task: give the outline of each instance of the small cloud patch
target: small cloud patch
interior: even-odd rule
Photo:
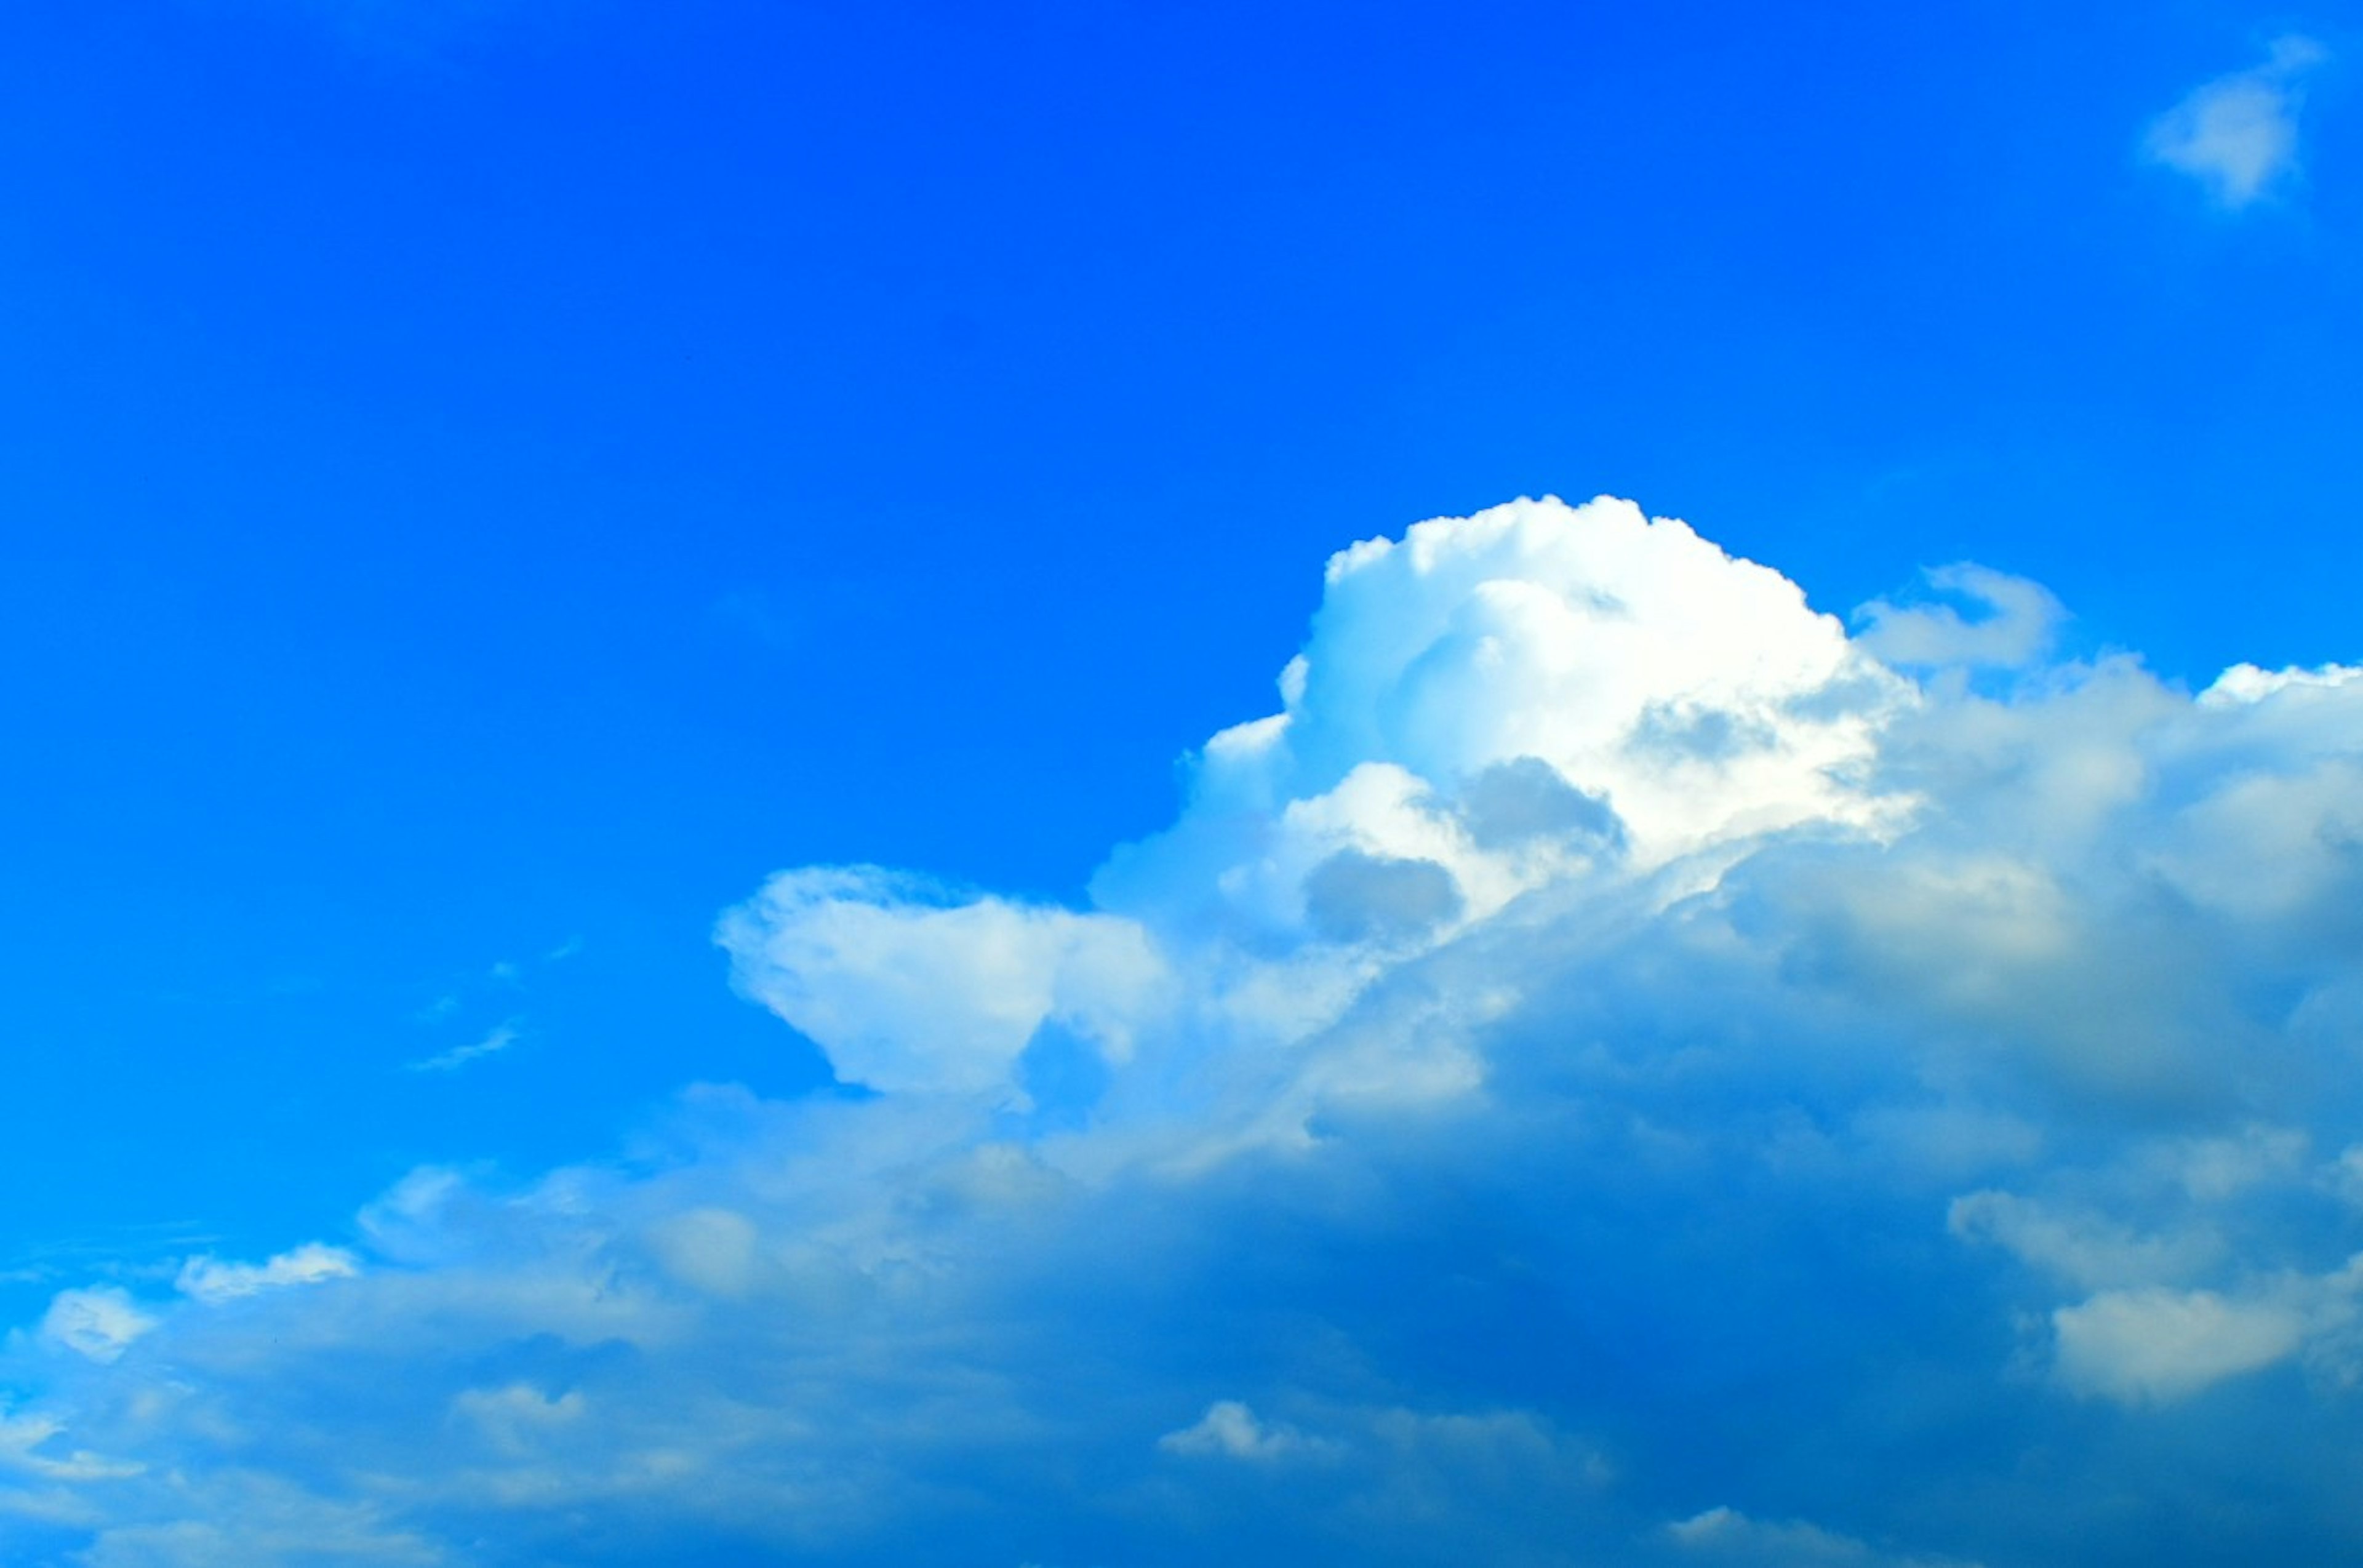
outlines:
[[[1266,1424],[1245,1402],[1222,1399],[1212,1404],[1197,1423],[1159,1438],[1158,1446],[1167,1452],[1263,1462],[1319,1450],[1326,1446],[1283,1424]]]
[[[102,1286],[62,1291],[54,1298],[41,1323],[41,1337],[91,1361],[105,1364],[116,1362],[133,1342],[157,1327],[157,1320],[139,1308],[127,1293],[118,1287]]]
[[[2151,161],[2198,181],[2220,206],[2237,211],[2255,203],[2296,172],[2302,79],[2327,58],[2326,50],[2313,39],[2293,35],[2276,39],[2264,64],[2201,85],[2151,125],[2144,146]]]

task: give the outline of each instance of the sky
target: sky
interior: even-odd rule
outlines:
[[[960,1563],[1024,1568],[1338,1562],[1914,1568],[2348,1562],[2363,1548],[2363,676],[2350,585],[2363,576],[2363,132],[2349,14],[2242,6],[1205,6],[570,0],[17,0],[0,60],[0,806],[13,823],[0,906],[0,1558],[41,1568]]]

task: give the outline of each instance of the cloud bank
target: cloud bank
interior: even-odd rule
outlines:
[[[2363,1544],[2351,1469],[2363,1445],[2363,669],[2235,670],[2194,696],[2124,659],[2051,661],[2058,606],[2036,585],[1966,565],[1931,575],[1932,604],[1872,606],[1855,639],[1781,576],[1622,502],[1521,502],[1341,551],[1274,711],[1209,740],[1174,824],[1109,856],[1085,908],[1051,908],[865,866],[784,872],[720,922],[739,987],[827,1051],[845,1090],[785,1104],[697,1085],[616,1159],[511,1187],[423,1170],[362,1209],[351,1236],[254,1264],[193,1259],[172,1289],[79,1284],[9,1340],[0,1432],[0,1546],[11,1562],[85,1564],[995,1563],[2009,1564],[2341,1561]]]

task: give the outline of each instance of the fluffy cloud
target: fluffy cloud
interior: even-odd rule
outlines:
[[[2223,206],[2237,209],[2256,201],[2297,168],[2298,121],[2303,77],[2327,57],[2322,47],[2312,39],[2291,34],[2274,41],[2264,64],[2203,83],[2151,125],[2145,146],[2151,160],[2198,181]]]
[[[1883,1563],[2333,1560],[2363,1546],[2342,1458],[2363,1442],[2363,1074],[2362,678],[2352,669],[2235,670],[2195,697],[2128,661],[2046,662],[2057,606],[2032,584],[1956,566],[1847,632],[1776,573],[1606,500],[1520,503],[1344,550],[1273,712],[1211,740],[1172,827],[1109,858],[1086,908],[1045,907],[865,867],[785,872],[720,922],[739,986],[826,1051],[847,1091],[774,1104],[725,1085],[691,1088],[621,1158],[509,1187],[425,1170],[363,1208],[348,1246],[184,1265],[176,1292],[80,1286],[11,1343],[0,1439],[0,1545],[22,1562],[825,1562]]]
[[[1101,1053],[1120,1061],[1129,1051],[1130,1019],[1159,988],[1162,969],[1153,946],[1138,927],[1102,916],[1026,907],[989,896],[963,900],[921,883],[870,868],[793,872],[773,878],[755,902],[725,918],[720,938],[733,951],[741,987],[823,1046],[845,1080],[882,1090],[973,1092],[1010,1084],[1021,1053],[1047,1022],[1082,1030]]]
[[[2295,1313],[2270,1304],[2230,1302],[2213,1292],[2149,1288],[2105,1293],[2053,1313],[2061,1372],[2072,1386],[2122,1400],[2170,1399],[2190,1395],[2226,1377],[2269,1365],[2291,1354],[2303,1340],[2303,1322]]]
[[[135,1306],[128,1293],[116,1286],[61,1291],[53,1299],[41,1323],[41,1337],[90,1360],[104,1362],[114,1362],[133,1341],[157,1327],[156,1319]]]
[[[2053,595],[2038,584],[1971,563],[1958,563],[1923,573],[1923,584],[1932,595],[1927,603],[1903,605],[1875,599],[1857,613],[1866,628],[1858,640],[1864,649],[1890,663],[1943,668],[1988,665],[2013,668],[2032,664],[2047,651],[2064,611]],[[1946,595],[1966,604],[1973,613],[1967,617]]]

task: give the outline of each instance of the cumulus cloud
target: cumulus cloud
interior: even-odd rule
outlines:
[[[2237,209],[2256,202],[2297,170],[2299,121],[2304,78],[2328,57],[2320,43],[2291,34],[2276,40],[2260,65],[2211,81],[2193,91],[2150,126],[2144,146],[2151,160],[2197,181],[2224,207]]]
[[[777,1103],[724,1084],[689,1088],[615,1159],[516,1183],[427,1169],[364,1206],[345,1244],[74,1285],[6,1351],[0,1547],[25,1562],[822,1562],[1890,1563],[2332,1560],[2362,1547],[2339,1457],[2363,1442],[2363,684],[2347,667],[2234,671],[2195,696],[2126,659],[2056,660],[2050,596],[2002,573],[1958,566],[1847,626],[1681,524],[1609,502],[1523,502],[1343,550],[1271,712],[1208,740],[1171,826],[1111,855],[1083,905],[1054,907],[863,866],[782,872],[718,925],[738,986],[826,1051],[845,1089]],[[2252,1505],[2264,1432],[2282,1459],[2269,1509]]]

